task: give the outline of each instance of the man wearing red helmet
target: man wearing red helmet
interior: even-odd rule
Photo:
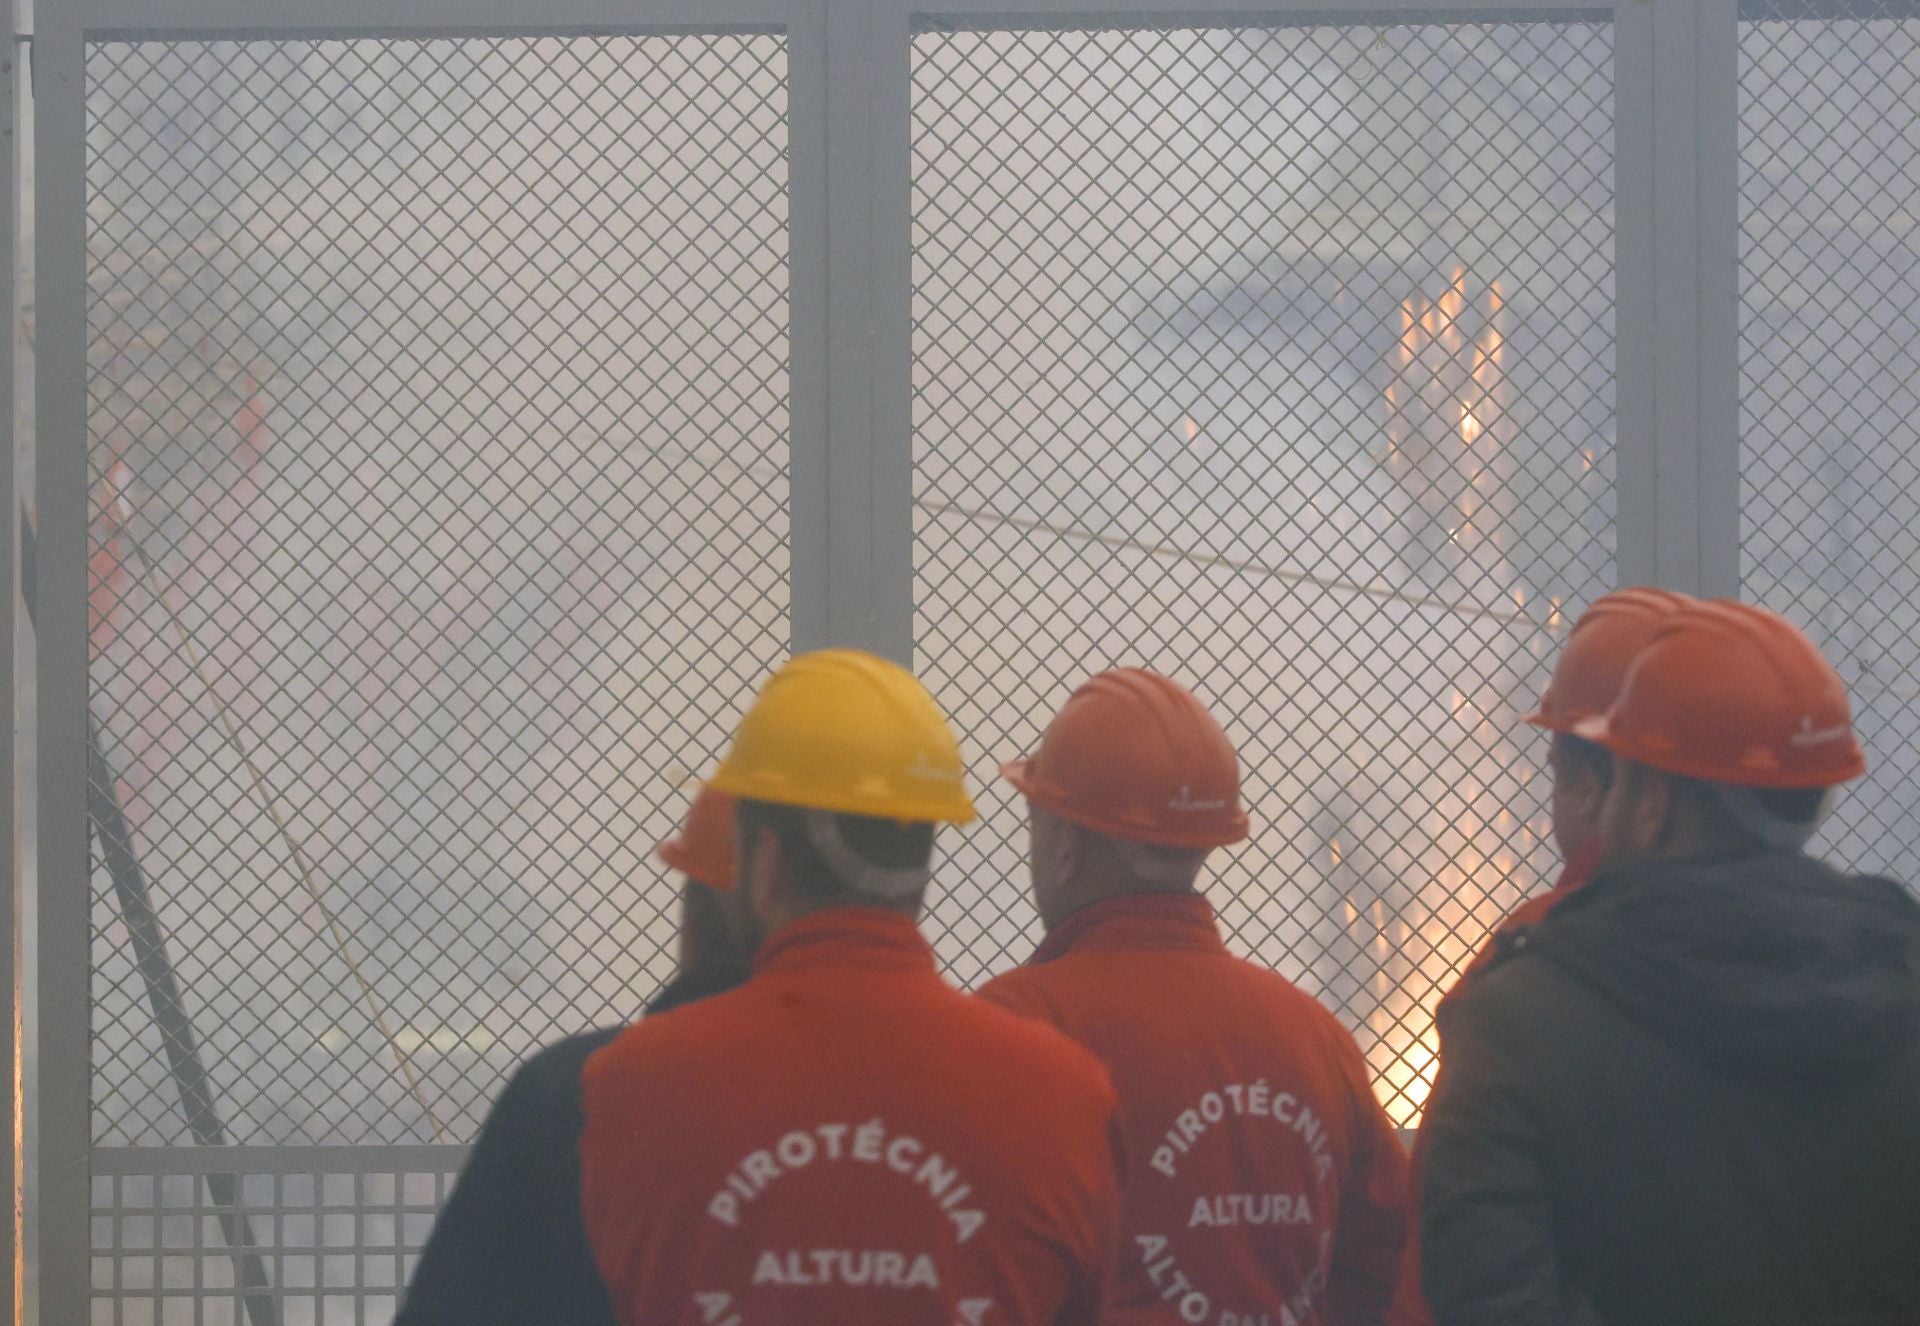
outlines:
[[[1366,1065],[1350,1034],[1319,1004],[1276,974],[1230,956],[1197,881],[1209,851],[1246,837],[1236,755],[1219,725],[1174,681],[1144,670],[1122,669],[1095,676],[1067,701],[1033,756],[1002,768],[1029,803],[1031,886],[1048,936],[1030,963],[987,984],[981,996],[1056,1026],[1100,1055],[1114,1078],[1127,1154],[1121,1244],[1103,1321],[1116,1324],[1203,1322],[1210,1326],[1294,1326],[1379,1320],[1390,1300],[1408,1213],[1405,1152],[1371,1089]]]
[[[1526,899],[1502,921],[1440,1001],[1435,1018],[1527,928],[1534,925],[1591,878],[1600,850],[1600,813],[1611,782],[1613,757],[1601,747],[1575,733],[1577,726],[1605,714],[1616,699],[1629,666],[1673,611],[1694,601],[1688,596],[1656,588],[1630,587],[1606,595],[1592,603],[1576,622],[1539,705],[1525,721],[1551,734],[1548,763],[1552,777],[1551,828],[1565,865],[1553,889]],[[1395,1326],[1425,1326],[1433,1321],[1420,1287],[1421,1244],[1417,1222],[1409,1236],[1391,1320]],[[1428,1138],[1424,1130],[1415,1139],[1412,1161],[1412,1187],[1418,1200]]]
[[[608,1027],[562,1040],[539,1050],[518,1069],[501,1092],[428,1239],[394,1326],[615,1326],[607,1289],[594,1264],[582,1218],[579,1141],[584,1124],[579,1075],[589,1056],[619,1035],[620,1027]],[[732,989],[746,980],[748,957],[727,915],[725,895],[733,889],[734,798],[705,788],[696,798],[678,836],[657,845],[656,855],[683,877],[677,975],[646,1005],[650,1016]]]
[[[1617,762],[1600,823],[1601,855],[1596,878],[1514,942],[1441,1016],[1443,1069],[1428,1109],[1423,1233],[1425,1290],[1442,1323],[1786,1323],[1920,1320],[1920,982],[1920,907],[1898,883],[1842,875],[1803,854],[1835,787],[1865,771],[1841,680],[1802,633],[1770,612],[1716,601],[1675,610],[1635,661],[1611,710],[1574,727]]]

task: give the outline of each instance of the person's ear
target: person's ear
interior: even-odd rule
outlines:
[[[1674,784],[1667,775],[1630,760],[1617,760],[1602,812],[1603,834],[1607,842],[1609,857],[1615,859],[1635,859],[1647,856],[1659,846],[1669,829],[1674,809]]]

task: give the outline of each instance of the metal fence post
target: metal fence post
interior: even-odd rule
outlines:
[[[866,0],[836,0],[825,8],[826,123],[828,416],[830,581],[829,636],[832,643],[870,648],[905,662],[911,655],[912,555],[910,398],[910,261],[908,231],[908,42],[910,30],[905,7]]]
[[[89,1294],[90,994],[86,739],[88,668],[86,632],[86,482],[84,73],[80,16],[73,5],[56,5],[42,13],[36,34],[36,214],[53,220],[38,226],[36,496],[39,557],[35,576],[38,797],[37,810],[40,1005],[38,1219],[40,1294],[44,1321],[63,1323],[86,1320]]]
[[[22,48],[12,39],[10,11],[8,41],[0,56],[0,138],[7,159],[0,183],[0,230],[4,231],[5,270],[0,275],[0,307],[6,322],[0,334],[0,467],[0,612],[0,684],[7,699],[0,725],[0,760],[8,772],[5,795],[0,795],[0,860],[5,861],[7,882],[0,903],[6,922],[0,940],[0,988],[6,992],[6,1008],[0,1016],[0,1063],[8,1079],[6,1132],[0,1140],[0,1191],[7,1203],[4,1235],[0,1235],[0,1312],[8,1322],[17,1319],[16,1255],[20,1245],[17,1193],[20,1171],[15,1139],[20,1135],[19,1056],[19,875],[15,836],[17,773],[15,742],[15,629],[17,518],[15,483],[14,389],[17,267],[16,182],[20,161],[16,136],[16,65]]]
[[[1654,582],[1694,592],[1729,595],[1738,591],[1737,166],[1736,0],[1706,0],[1684,5],[1627,0],[1618,7],[1619,465],[1620,577],[1623,582]]]

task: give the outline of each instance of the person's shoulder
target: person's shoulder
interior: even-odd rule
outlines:
[[[1057,1003],[1057,988],[1063,981],[1060,969],[1070,958],[1061,958],[1048,963],[1015,967],[994,977],[974,991],[975,997],[1003,1009],[1029,1017],[1044,1017],[1053,1012]]]
[[[1458,1026],[1486,1029],[1502,1036],[1520,1036],[1539,1020],[1540,1009],[1565,994],[1580,995],[1581,989],[1534,946],[1538,927],[1553,922],[1551,914],[1533,926],[1516,928],[1496,935],[1494,951],[1444,998],[1436,1011],[1436,1022],[1442,1034]]]
[[[650,1070],[683,1064],[695,1068],[701,1059],[729,1053],[727,1046],[754,1022],[753,1011],[762,1001],[751,983],[648,1015],[622,1029],[613,1038],[590,1051],[582,1073],[589,1083],[643,1067]]]
[[[628,1023],[598,1028],[543,1045],[527,1056],[516,1071],[515,1078],[535,1083],[558,1079],[577,1078],[580,1069],[593,1054],[619,1037],[627,1028]]]
[[[581,1073],[588,1060],[601,1049],[616,1040],[625,1029],[620,1026],[607,1026],[545,1044],[534,1050],[512,1072],[499,1098],[501,1107],[511,1108],[521,1102],[541,1102],[577,1094]]]
[[[1222,996],[1235,989],[1274,1017],[1292,1024],[1301,1024],[1323,1030],[1334,1030],[1346,1035],[1344,1025],[1333,1011],[1313,995],[1280,972],[1260,962],[1224,953],[1214,968]]]
[[[1040,1075],[1052,1085],[1086,1092],[1090,1098],[1112,1102],[1113,1092],[1106,1067],[1093,1053],[1022,1006],[1005,1004],[983,991],[976,996],[957,996],[956,1015],[968,1028],[979,1049],[986,1052],[1002,1074]],[[1025,985],[1016,981],[1005,988],[1016,997]]]

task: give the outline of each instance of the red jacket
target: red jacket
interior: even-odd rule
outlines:
[[[737,990],[636,1024],[589,1060],[583,1073],[582,1196],[588,1238],[619,1318],[630,1326],[1032,1326],[1093,1321],[1118,1219],[1112,1131],[1115,1096],[1098,1061],[1060,1036],[957,993],[939,979],[931,951],[908,917],[879,909],[851,908],[815,913],[784,928],[761,951],[751,980]]]
[[[1497,957],[1502,939],[1515,931],[1538,923],[1563,899],[1586,883],[1598,865],[1598,842],[1575,854],[1567,863],[1558,882],[1550,891],[1525,899],[1501,921],[1444,994],[1434,1010],[1437,1023],[1439,1008],[1452,1000]],[[1413,1220],[1402,1261],[1400,1278],[1389,1320],[1393,1326],[1435,1326],[1421,1283],[1421,1244],[1418,1218]],[[1417,1214],[1421,1176],[1424,1168],[1426,1135],[1424,1129],[1416,1133],[1412,1152],[1411,1185]]]
[[[982,997],[1058,1026],[1104,1059],[1120,1095],[1126,1162],[1121,1236],[1107,1323],[1204,1323],[1208,1326],[1283,1326],[1378,1321],[1391,1300],[1407,1216],[1406,1157],[1395,1130],[1371,1091],[1368,1069],[1353,1039],[1329,1011],[1279,976],[1227,953],[1206,900],[1194,894],[1116,898],[1084,908],[1049,936],[1031,963],[989,983]]]

